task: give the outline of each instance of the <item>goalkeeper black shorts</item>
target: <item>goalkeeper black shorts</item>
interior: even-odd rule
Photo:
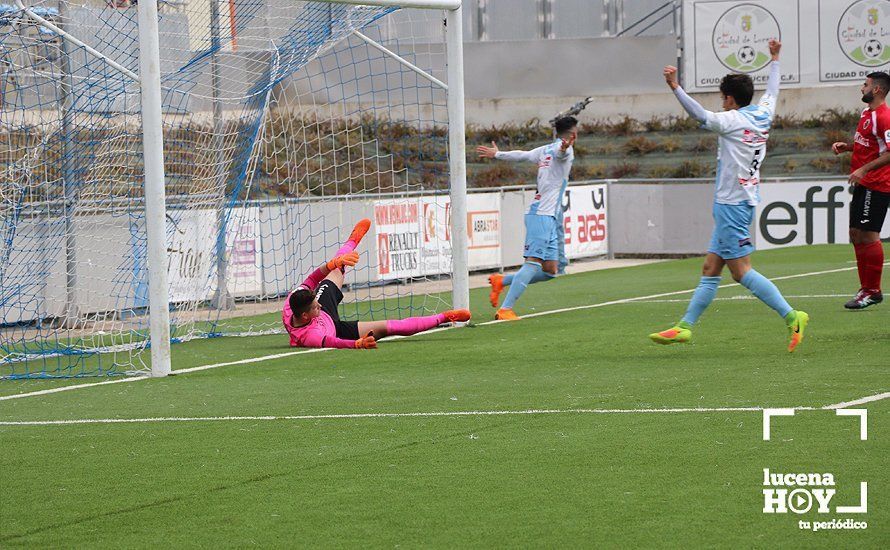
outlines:
[[[338,307],[343,298],[343,294],[339,287],[331,280],[325,279],[319,285],[316,293],[316,297],[322,310],[328,314],[334,322],[336,330],[336,334],[337,338],[355,340],[359,338],[358,321],[342,321],[339,316]]]

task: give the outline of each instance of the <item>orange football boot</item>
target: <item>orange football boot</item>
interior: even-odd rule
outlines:
[[[495,320],[502,320],[507,321],[520,320],[521,318],[514,313],[513,309],[507,308],[503,308],[498,310],[495,316]]]
[[[370,228],[371,223],[370,219],[365,218],[359,221],[354,227],[352,231],[347,240],[347,241],[351,241],[358,245],[366,234]]]
[[[458,309],[454,310],[443,311],[443,314],[449,322],[467,322],[471,319],[471,314],[470,310],[466,309]]]
[[[498,273],[489,276],[488,280],[491,286],[491,289],[489,297],[492,307],[497,308],[500,294],[504,288],[503,281],[505,275]]]

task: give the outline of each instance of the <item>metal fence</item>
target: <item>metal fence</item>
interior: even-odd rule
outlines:
[[[576,38],[594,38],[625,35],[638,36],[648,36],[674,34],[677,25],[674,15],[679,4],[674,0],[464,0],[464,38],[468,41],[486,41]]]

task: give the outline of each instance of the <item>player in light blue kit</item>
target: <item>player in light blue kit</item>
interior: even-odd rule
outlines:
[[[749,229],[759,197],[759,171],[766,154],[766,146],[775,110],[780,81],[779,56],[781,43],[773,39],[768,44],[772,60],[767,89],[757,105],[751,105],[754,91],[750,76],[732,74],[725,76],[720,85],[724,112],[716,113],[708,111],[685,93],[678,83],[676,67],[669,66],[664,69],[665,80],[685,110],[705,128],[718,134],[718,162],[713,212],[715,227],[703,268],[701,280],[681,321],[672,328],[649,335],[652,340],[662,344],[686,343],[692,340],[691,328],[715,297],[724,265],[728,267],[734,280],[749,289],[753,294],[783,317],[790,333],[789,352],[793,352],[803,339],[809,317],[805,312],[793,310],[773,283],[752,268],[750,256],[755,249]]]
[[[577,119],[568,115],[554,122],[557,138],[551,143],[529,151],[519,151],[501,152],[493,141],[491,147],[481,146],[476,149],[480,158],[532,162],[538,165],[536,194],[525,216],[526,234],[524,252],[525,264],[514,274],[505,276],[496,274],[489,277],[491,288],[490,300],[493,307],[498,307],[498,298],[504,287],[509,286],[506,298],[494,318],[500,320],[515,320],[520,319],[512,309],[529,284],[548,281],[556,277],[560,260],[560,240],[564,240],[561,201],[568,183],[568,179],[574,157],[573,144],[577,136]]]

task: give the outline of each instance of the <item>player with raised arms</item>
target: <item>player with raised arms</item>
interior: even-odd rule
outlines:
[[[447,311],[434,315],[396,320],[374,321],[343,321],[339,319],[338,306],[344,297],[341,290],[345,274],[345,268],[354,266],[360,258],[355,250],[370,227],[370,219],[363,219],[357,223],[349,237],[332,259],[313,271],[302,284],[287,297],[282,312],[282,319],[290,338],[291,347],[358,349],[377,349],[377,340],[386,336],[397,335],[411,335],[428,330],[448,322],[467,322],[471,316],[470,311],[463,309]]]
[[[569,116],[557,119],[554,124],[557,137],[553,142],[529,151],[500,151],[494,141],[490,147],[480,146],[476,150],[480,158],[494,159],[518,162],[532,162],[538,165],[536,194],[525,216],[526,233],[524,251],[525,262],[515,274],[508,275],[496,274],[490,276],[490,303],[497,309],[500,292],[509,285],[506,298],[494,318],[500,320],[515,320],[520,319],[512,309],[529,284],[549,281],[557,276],[560,260],[560,239],[564,240],[564,231],[561,215],[561,201],[568,183],[568,179],[574,157],[573,145],[577,137],[578,120]]]
[[[720,83],[724,111],[717,113],[706,110],[679,86],[676,67],[666,66],[663,72],[665,80],[685,110],[705,128],[718,134],[718,156],[715,199],[713,209],[715,226],[702,271],[702,276],[682,319],[674,327],[649,335],[652,340],[661,344],[688,343],[693,338],[691,329],[716,295],[724,266],[728,267],[733,278],[779,314],[785,320],[790,336],[788,351],[793,352],[802,341],[809,317],[805,312],[793,310],[774,283],[752,268],[750,255],[755,251],[750,229],[756,206],[759,202],[759,172],[766,155],[766,145],[775,111],[781,77],[779,65],[780,41],[769,40],[769,49],[772,59],[767,88],[757,105],[750,104],[754,93],[753,81],[748,75],[728,74]]]

